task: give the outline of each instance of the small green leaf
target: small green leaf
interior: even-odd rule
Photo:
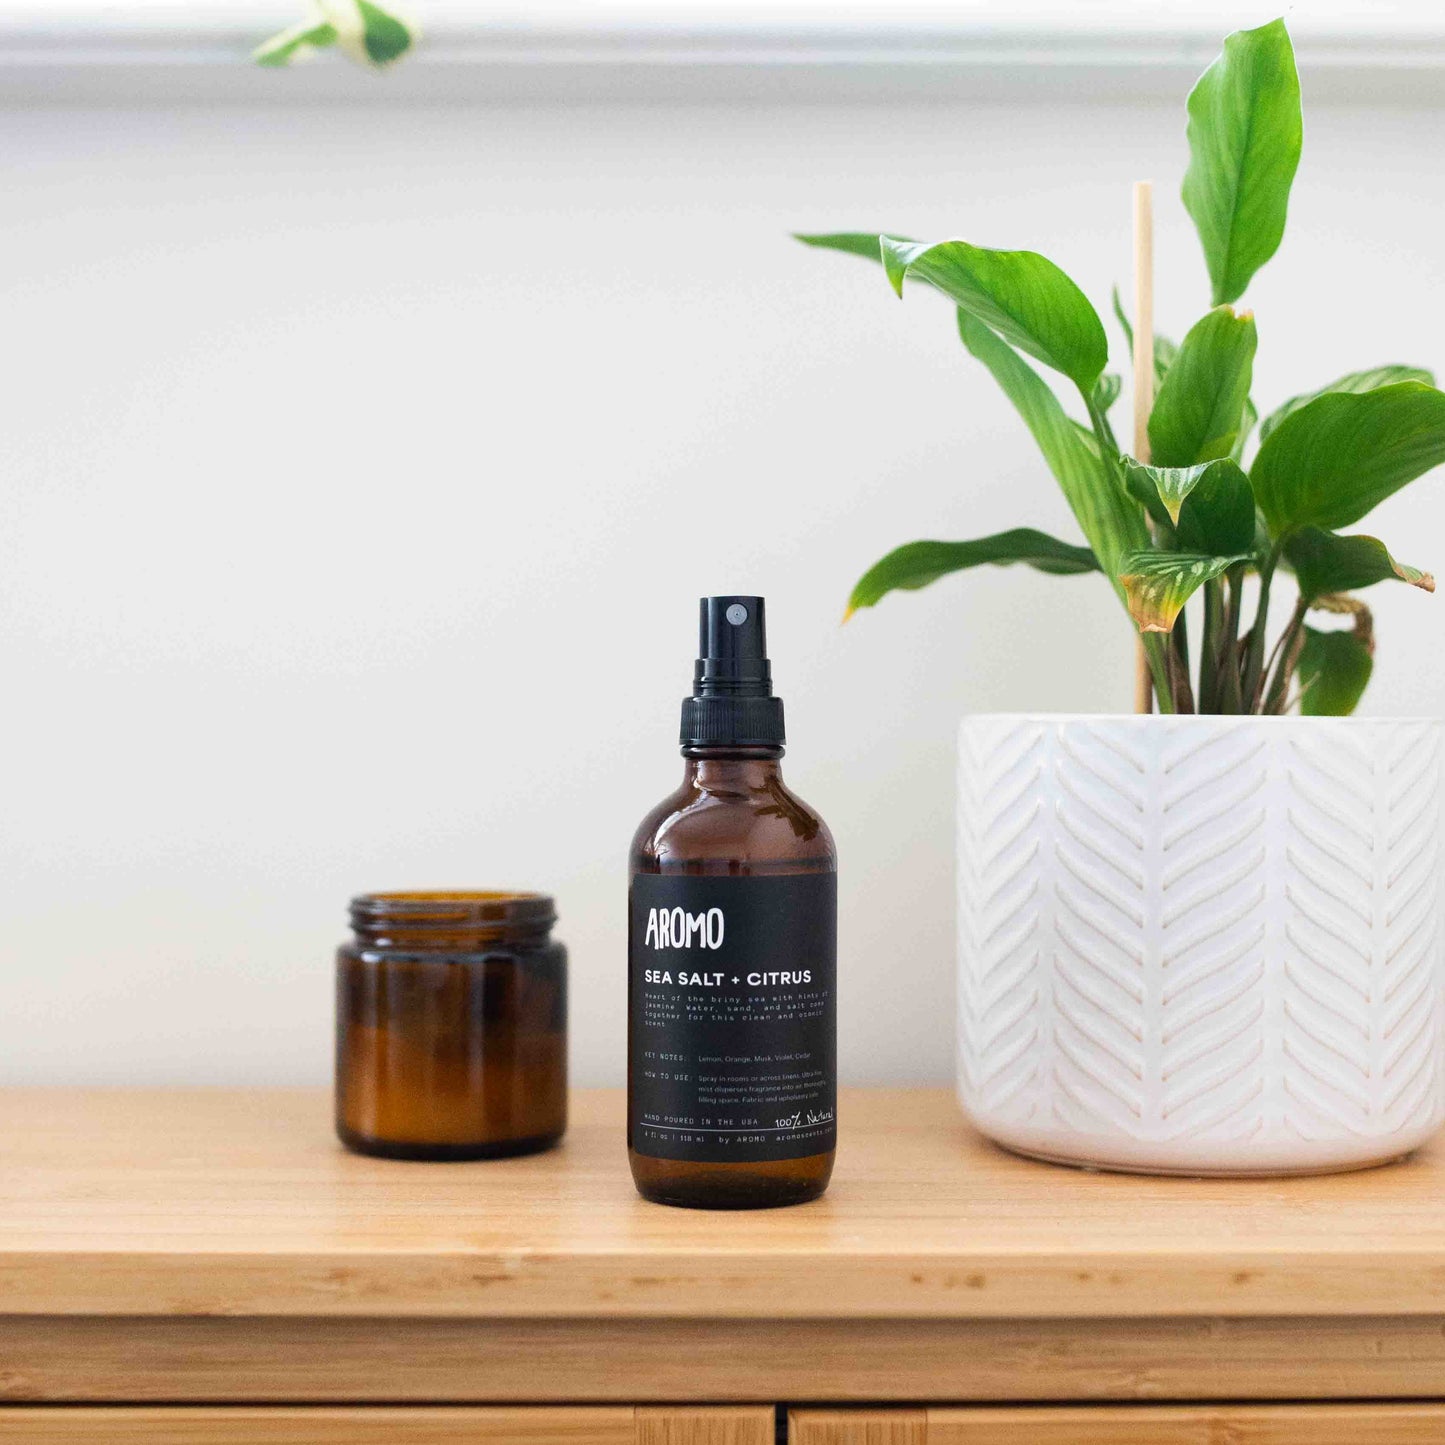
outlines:
[[[959,326],[964,346],[990,370],[1023,419],[1048,463],[1101,567],[1123,596],[1117,582],[1118,560],[1125,553],[1148,545],[1148,533],[1142,512],[1113,480],[1095,445],[1065,412],[1051,388],[1009,345],[987,327],[960,309]]]
[[[1094,402],[1100,412],[1107,413],[1117,401],[1121,390],[1121,378],[1117,373],[1105,372],[1100,377],[1094,388]]]
[[[854,233],[793,233],[795,239],[811,247],[834,250],[858,256],[881,264],[882,256],[880,244],[883,232]]]
[[[1285,543],[1285,556],[1294,570],[1301,595],[1308,601],[1325,594],[1355,591],[1382,581],[1398,579],[1432,593],[1436,583],[1430,574],[1396,561],[1378,538],[1365,535],[1345,536],[1311,527],[1294,532]]]
[[[1324,631],[1305,626],[1296,672],[1302,685],[1301,712],[1311,716],[1347,716],[1353,713],[1369,681],[1373,668],[1371,649],[1351,631]]]
[[[1445,393],[1411,380],[1360,393],[1328,392],[1303,405],[1275,427],[1254,460],[1250,474],[1254,492],[1272,535],[1277,538],[1305,525],[1332,530],[1353,524],[1380,502],[1445,459]]]
[[[1124,308],[1117,284],[1112,289],[1111,295],[1112,309],[1121,329],[1124,334],[1129,353],[1132,357],[1134,343],[1134,328]]]
[[[1407,381],[1418,381],[1430,386],[1434,386],[1434,375],[1425,369],[1396,365],[1390,365],[1347,374],[1324,387],[1291,398],[1266,417],[1260,426],[1260,438],[1261,445],[1282,420],[1321,395],[1334,392],[1358,394],[1370,391],[1385,385]]]
[[[1178,352],[1178,346],[1167,337],[1155,332],[1153,363],[1156,394]],[[1117,286],[1112,289],[1112,303],[1114,314],[1124,334],[1130,359],[1132,360],[1134,341],[1134,329],[1124,309]]]
[[[370,0],[355,0],[364,26],[363,44],[369,60],[375,65],[382,66],[397,60],[409,50],[413,42],[412,32],[406,23]]]
[[[1167,536],[1173,536],[1174,520],[1167,510],[1154,474],[1156,470],[1126,455],[1122,460],[1124,464],[1126,491],[1145,508],[1156,529]]]
[[[1153,464],[1174,469],[1230,455],[1237,438],[1250,385],[1257,338],[1252,313],[1236,314],[1230,306],[1222,306],[1206,314],[1187,334],[1155,398],[1148,425]]]
[[[1188,468],[1161,468],[1127,460],[1127,482],[1131,494],[1146,502],[1156,501],[1176,530],[1181,549],[1215,556],[1250,552],[1255,542],[1255,502],[1247,477],[1232,459],[1223,458]]]
[[[1236,32],[1225,40],[1223,52],[1199,80],[1188,98],[1190,163],[1181,194],[1200,236],[1212,284],[1214,306],[1238,300],[1255,272],[1273,256],[1283,236],[1290,190],[1301,152],[1302,128],[1299,84],[1291,41],[1282,19],[1256,29]]]
[[[1155,333],[1154,364],[1156,379],[1156,386],[1161,385],[1178,356],[1179,346],[1166,336]]]
[[[1169,632],[1186,602],[1199,587],[1223,574],[1230,566],[1251,560],[1246,556],[1219,557],[1193,553],[1146,550],[1139,550],[1123,558],[1120,575],[1130,613],[1141,632]]]
[[[919,590],[946,574],[981,565],[1007,565],[1022,562],[1048,574],[1069,575],[1098,571],[1098,563],[1089,548],[1066,543],[1033,529],[1020,528],[978,539],[960,542],[919,541],[896,548],[867,571],[852,591],[845,619],[858,609],[873,606],[892,590]]]
[[[269,67],[283,67],[305,57],[315,50],[333,45],[337,39],[337,31],[330,23],[307,21],[289,28],[260,45],[252,53],[252,59],[259,65]]]
[[[1151,488],[1158,498],[1171,525],[1177,525],[1181,506],[1184,500],[1199,482],[1210,464],[1206,463],[1190,467],[1161,467],[1126,459],[1127,481],[1131,492],[1142,500]]]
[[[1087,399],[1107,363],[1107,343],[1101,321],[1077,285],[1051,261],[1033,252],[985,250],[962,241],[948,241],[931,245],[882,237],[883,262],[893,288],[901,295],[905,275],[923,280],[954,300],[959,307],[1013,344],[1073,380]]]

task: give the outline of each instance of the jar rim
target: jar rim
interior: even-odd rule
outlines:
[[[386,921],[418,925],[439,924],[542,928],[551,926],[557,917],[553,896],[539,892],[492,890],[443,889],[381,891],[358,895],[349,902],[352,922],[365,925]]]

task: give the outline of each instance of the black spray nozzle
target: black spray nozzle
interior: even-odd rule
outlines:
[[[773,695],[766,643],[764,598],[754,596],[719,596],[701,599],[699,610],[699,655],[695,664],[693,695],[683,702],[681,740],[684,747],[781,746],[784,741],[783,701]]]
[[[694,696],[771,696],[770,666],[766,647],[764,598],[752,596],[722,596],[699,599],[699,652],[694,671]]]

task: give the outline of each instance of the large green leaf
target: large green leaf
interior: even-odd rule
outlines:
[[[1068,416],[1049,386],[1010,346],[986,326],[960,309],[959,326],[964,346],[990,370],[1023,419],[1065,495],[1100,566],[1122,596],[1122,589],[1117,581],[1119,559],[1126,553],[1148,545],[1148,531],[1141,509],[1131,501],[1109,473],[1107,464]]]
[[[1021,528],[963,542],[919,541],[896,548],[867,571],[852,591],[845,619],[860,608],[871,607],[893,590],[919,590],[945,575],[979,565],[1025,563],[1047,574],[1069,575],[1098,571],[1098,563],[1089,548],[1066,543],[1034,529]]]
[[[1051,261],[1033,252],[986,250],[958,240],[927,245],[887,236],[882,238],[882,258],[891,283],[900,296],[906,275],[926,282],[953,299],[959,307],[1016,346],[1073,380],[1085,398],[1089,397],[1107,362],[1107,343],[1101,321],[1077,285]]]
[[[882,264],[881,244],[882,232],[846,232],[841,233],[794,233],[794,239],[812,247],[834,250],[862,257]]]
[[[1288,416],[1321,395],[1332,392],[1359,394],[1390,384],[1407,381],[1415,381],[1434,386],[1434,375],[1425,369],[1396,365],[1388,365],[1363,371],[1349,373],[1318,389],[1292,397],[1271,413],[1260,424],[1259,439],[1262,444],[1276,427]]]
[[[1242,420],[1229,456],[1235,461],[1241,463],[1248,438],[1258,420],[1258,412],[1251,398],[1245,397]]]
[[[1199,80],[1188,98],[1190,163],[1181,194],[1200,236],[1212,284],[1213,305],[1237,301],[1255,272],[1273,256],[1283,236],[1290,189],[1298,164],[1302,140],[1300,93],[1292,45],[1282,19],[1256,29],[1236,32],[1226,39],[1223,52]]]
[[[1120,577],[1129,611],[1142,633],[1169,632],[1186,602],[1199,587],[1223,574],[1230,566],[1250,560],[1247,556],[1216,557],[1201,554],[1140,549],[1126,556],[1121,562]]]
[[[1185,337],[1161,385],[1148,422],[1152,463],[1160,467],[1178,468],[1231,455],[1240,429],[1250,385],[1257,338],[1252,313],[1237,314],[1227,305],[1208,312]]]
[[[1250,474],[1254,492],[1272,535],[1277,538],[1304,525],[1332,530],[1353,524],[1380,502],[1445,459],[1445,394],[1421,382],[1395,383],[1359,394],[1330,392],[1309,401],[1276,426],[1256,456]]]
[[[1240,554],[1252,550],[1255,540],[1255,503],[1248,479],[1232,459],[1224,458],[1186,468],[1160,468],[1130,460],[1127,465],[1127,484],[1131,493],[1149,506],[1157,505],[1176,531],[1183,551],[1217,555]]]
[[[1370,679],[1374,660],[1370,648],[1351,631],[1326,631],[1305,627],[1296,671],[1302,688],[1301,711],[1307,716],[1347,716],[1353,712]]]
[[[1435,580],[1430,574],[1396,561],[1378,538],[1365,535],[1345,536],[1311,527],[1292,534],[1285,544],[1285,556],[1294,570],[1301,595],[1308,601],[1325,594],[1354,591],[1385,580],[1398,579],[1429,592],[1435,591]]]
[[[1182,504],[1177,529],[1177,538],[1181,549],[1215,555],[1257,554],[1258,550],[1257,535],[1257,507],[1248,479],[1233,459],[1226,458],[1207,464],[1203,476]]]

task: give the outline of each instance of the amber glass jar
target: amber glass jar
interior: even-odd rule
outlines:
[[[556,916],[552,898],[538,893],[406,892],[363,895],[351,901],[354,940],[340,947],[337,958],[336,1124],[343,1143],[360,1152],[407,1159],[475,1159],[539,1151],[555,1143],[565,1130],[567,1071],[567,964],[565,947],[549,936]]]

